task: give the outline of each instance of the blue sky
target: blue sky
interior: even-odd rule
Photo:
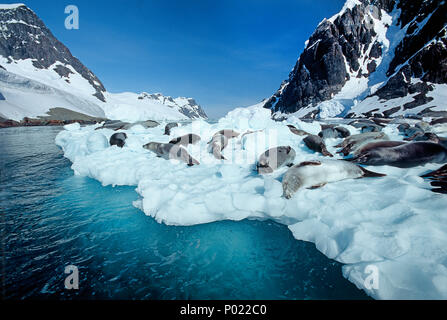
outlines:
[[[212,1],[192,0],[187,1],[165,0],[130,0],[126,1],[82,0],[63,1],[57,0],[30,0],[25,3],[38,14],[59,40],[63,42],[80,60],[98,76],[109,92],[159,92],[173,97],[182,96],[193,97],[202,105],[210,117],[220,117],[235,107],[252,105],[272,95],[287,77],[304,47],[304,43],[324,17],[330,17],[339,11],[345,0],[269,0],[216,0]],[[80,30],[66,30],[64,26],[65,17],[64,8],[70,4],[78,5],[80,13]]]

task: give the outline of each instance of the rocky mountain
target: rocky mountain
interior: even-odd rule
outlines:
[[[70,76],[76,74],[81,76],[92,88],[94,96],[100,101],[105,102],[104,92],[106,91],[103,85],[99,79],[75,57],[73,57],[69,49],[54,37],[51,32],[33,11],[24,5],[19,4],[15,5],[5,5],[0,8],[0,56],[2,56],[1,65],[8,69],[8,64],[19,62],[29,61],[29,66],[39,70],[45,70],[54,72],[63,80],[70,84]]]
[[[331,18],[323,20],[307,42],[304,50],[290,75],[288,80],[283,82],[279,90],[265,103],[265,107],[271,109],[276,116],[293,113],[301,118],[321,118],[338,116],[359,117],[375,115],[389,117],[404,115],[427,115],[447,110],[447,42],[446,35],[447,13],[447,1],[441,0],[348,0],[340,12]]]
[[[172,119],[206,118],[205,111],[192,99],[180,98],[174,99],[160,95],[150,101],[138,99],[139,94],[116,94],[107,92],[104,86],[97,76],[72,55],[69,49],[57,39],[33,11],[24,4],[12,4],[8,5],[0,5],[0,117],[19,121],[25,117],[32,117],[43,116],[52,108],[63,108],[95,117],[117,119],[135,119],[141,121],[153,118],[157,120]]]

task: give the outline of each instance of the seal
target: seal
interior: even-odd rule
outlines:
[[[370,120],[377,124],[377,125],[384,126],[385,126],[391,123],[392,121],[392,119],[380,118],[371,118]]]
[[[257,163],[257,172],[260,174],[267,174],[272,173],[279,168],[285,165],[293,165],[293,161],[295,160],[296,154],[295,150],[289,146],[282,146],[274,148],[268,150],[261,155]]]
[[[439,144],[428,142],[412,142],[400,146],[389,148],[380,148],[367,151],[358,155],[353,161],[360,164],[381,166],[379,165],[387,165],[402,168],[409,168],[424,165],[428,163],[443,163],[447,162],[447,149]]]
[[[173,139],[168,143],[177,145],[178,144],[183,146],[187,146],[191,144],[193,145],[196,144],[201,141],[201,137],[197,135],[193,134],[189,134]]]
[[[218,135],[213,136],[213,137],[209,144],[209,152],[213,154],[216,159],[221,160],[226,160],[226,158],[222,155],[221,151],[228,146],[228,139],[226,136],[218,134],[220,135]]]
[[[411,126],[407,123],[401,123],[403,124],[399,124],[397,128],[399,132],[405,134],[405,132],[409,129],[410,129]]]
[[[422,135],[417,135],[411,140],[416,142],[425,141],[436,143],[438,143],[447,148],[447,138],[440,137],[434,133],[428,132]],[[407,141],[410,139],[403,139]]]
[[[113,146],[115,145],[121,148],[123,148],[125,144],[127,137],[126,133],[122,132],[118,133],[116,133],[111,136],[110,141],[110,145]]]
[[[306,136],[310,134],[302,130],[296,128],[295,126],[291,125],[287,125],[287,126],[292,133],[299,136]]]
[[[335,138],[335,139],[340,138],[345,138],[349,136],[350,136],[350,131],[343,127],[340,127],[322,126],[322,131],[317,135],[320,137],[324,139]]]
[[[326,128],[319,132],[318,136],[324,139],[337,138],[339,138],[339,134],[338,131],[335,130],[335,128]]]
[[[324,155],[325,156],[333,157],[333,155],[328,151],[326,146],[322,138],[318,136],[314,135],[310,135],[303,139],[303,141],[308,148],[316,152],[318,152]]]
[[[447,178],[447,165],[445,165],[443,166],[437,170],[433,171],[421,176],[422,178],[439,177],[443,177]]]
[[[164,135],[170,135],[171,131],[171,129],[172,129],[179,126],[178,123],[170,123],[165,126],[165,131]]]
[[[382,177],[386,175],[369,171],[352,163],[341,160],[316,160],[301,163],[290,168],[285,175],[282,182],[283,194],[286,199],[291,199],[294,194],[301,188],[308,188],[313,189],[322,187],[328,183],[339,181],[347,179],[352,179],[368,177]]]
[[[155,142],[150,142],[142,147],[153,152],[159,157],[164,159],[169,160],[173,159],[181,161],[187,164],[188,166],[199,165],[200,163],[189,155],[188,151],[180,145],[159,143]]]
[[[354,127],[360,129],[363,127],[371,125],[377,125],[374,121],[368,119],[364,119],[360,120],[355,120],[347,124]]]
[[[339,137],[342,138],[346,138],[350,136],[351,134],[349,130],[341,126],[337,126],[336,128],[335,126],[335,130],[339,132]]]
[[[370,125],[366,125],[361,128],[361,133],[374,132],[378,132],[382,131],[382,126],[381,126],[374,124],[368,124]]]
[[[385,133],[381,132],[365,132],[367,133],[356,134],[358,135],[353,135],[347,138],[340,144],[334,147],[340,147],[343,149],[337,153],[342,154],[345,156],[349,155],[350,151],[354,149],[361,145],[374,140],[389,140],[388,136]]]
[[[146,121],[141,121],[133,123],[125,122],[117,120],[109,120],[104,123],[102,127],[99,127],[94,130],[107,129],[111,129],[115,131],[122,130],[128,130],[137,125],[142,125],[145,129],[152,128],[159,126],[159,123],[155,121],[150,120]]]
[[[437,188],[430,190],[437,193],[447,194],[447,165],[445,165],[443,166],[437,170],[433,171],[421,176],[423,178],[427,178],[431,180],[431,186]]]
[[[140,121],[133,123],[127,123],[120,129],[124,130],[128,130],[134,127],[135,126],[139,125],[146,129],[153,128],[154,128],[160,125],[158,122],[150,120],[146,120],[148,121]]]
[[[130,123],[117,120],[108,120],[104,122],[104,124],[100,127],[99,127],[94,130],[106,129],[110,129],[116,131],[123,129],[125,128],[123,127],[130,125]]]
[[[410,141],[414,140],[417,136],[420,136],[424,134],[426,132],[421,129],[421,128],[415,126],[409,128],[404,131],[404,135],[408,137],[404,140]]]
[[[447,123],[447,118],[441,118],[433,120],[430,123],[430,125],[434,126],[435,125],[439,124],[443,124]]]
[[[354,156],[357,156],[365,152],[379,148],[387,148],[399,146],[405,144],[406,144],[406,142],[400,141],[392,141],[382,140],[384,141],[370,142],[369,142],[360,146],[356,149],[353,152]]]

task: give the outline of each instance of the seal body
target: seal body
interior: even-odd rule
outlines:
[[[350,136],[351,134],[349,130],[344,127],[340,126],[334,128],[336,129],[334,130],[338,131],[340,139],[341,138],[345,138]]]
[[[293,165],[293,162],[296,156],[295,150],[289,146],[282,146],[274,148],[268,150],[260,156],[257,165],[257,170],[259,174],[268,174],[285,165]]]
[[[201,141],[201,137],[197,135],[193,134],[189,134],[174,139],[169,142],[171,144],[177,144],[185,146],[192,144],[196,144]]]
[[[303,139],[303,141],[308,148],[316,152],[318,152],[324,155],[325,156],[333,157],[333,155],[328,151],[326,146],[322,138],[318,136],[314,135],[310,135]]]
[[[321,138],[325,139],[332,138],[345,138],[349,136],[350,136],[350,131],[343,127],[338,127],[322,126],[322,131],[318,134]]]
[[[345,139],[340,145],[339,145],[335,147],[340,147],[344,148],[338,152],[342,154],[345,156],[349,155],[350,151],[354,149],[361,145],[374,140],[389,140],[388,136],[385,133],[381,132],[368,132],[360,134],[356,135],[353,135]]]
[[[349,123],[348,125],[352,126],[356,128],[360,129],[366,126],[373,125],[377,125],[374,121],[367,119],[364,119],[360,120],[355,120]]]
[[[99,127],[94,130],[106,129],[110,129],[116,131],[120,130],[129,125],[130,125],[130,123],[117,120],[108,120],[104,122],[104,124],[100,127]]]
[[[302,130],[296,128],[295,126],[291,125],[287,125],[287,126],[292,133],[299,136],[306,136],[310,134]]]
[[[222,155],[221,151],[228,146],[228,138],[223,135],[214,135],[209,145],[209,152],[213,154],[216,159],[221,160],[226,160],[224,156]]]
[[[165,128],[165,133],[163,134],[168,135],[170,135],[171,131],[171,129],[174,129],[172,128],[178,127],[178,123],[170,123],[166,125]]]
[[[403,124],[399,124],[397,128],[400,133],[405,133],[406,131],[406,130],[410,129],[411,126],[407,123],[401,123]]]
[[[440,119],[436,119],[430,122],[430,125],[434,126],[432,125],[442,124],[446,124],[447,122],[447,118],[438,118]]]
[[[188,166],[199,165],[200,163],[189,155],[188,151],[181,146],[182,145],[178,145],[167,143],[168,144],[154,142],[150,142],[142,147],[153,152],[159,157],[168,160],[172,160],[172,159],[181,161],[187,164]]]
[[[132,128],[133,126],[140,125],[146,129],[158,127],[160,125],[158,122],[150,120],[146,120],[148,121],[141,121],[130,124],[124,126],[123,129],[127,130]]]
[[[362,145],[360,146],[353,152],[354,156],[358,156],[358,155],[368,151],[380,148],[387,148],[396,147],[401,145],[406,144],[406,142],[398,141],[390,141],[384,140],[382,141],[370,142]]]
[[[339,132],[333,128],[324,128],[318,135],[318,136],[324,139],[335,138],[339,138]]]
[[[290,168],[285,175],[282,182],[284,198],[290,199],[300,188],[316,188],[321,187],[328,183],[349,179],[353,179],[365,177],[381,177],[385,175],[369,171],[361,167],[349,162],[341,160],[315,160],[301,163]]]
[[[372,132],[378,132],[382,131],[382,127],[376,124],[368,124],[370,125],[366,125],[361,128],[361,132],[363,133]]]
[[[123,148],[125,144],[127,137],[126,133],[122,132],[118,133],[116,133],[111,136],[110,140],[110,144],[111,146],[115,145],[121,148]]]
[[[132,128],[133,126],[140,125],[147,129],[156,127],[160,124],[158,122],[150,120],[146,121],[141,121],[133,123],[125,122],[117,120],[109,120],[104,123],[102,127],[96,128],[96,130],[105,129],[111,129],[115,131],[122,130],[128,130]]]
[[[427,164],[428,163],[443,163],[447,162],[447,149],[439,144],[428,142],[414,142],[391,148],[380,148],[364,152],[354,159],[352,160],[357,163],[369,165],[388,165],[403,168],[408,168]]]

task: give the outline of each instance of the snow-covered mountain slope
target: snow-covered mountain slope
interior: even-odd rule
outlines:
[[[144,93],[140,94],[132,93],[106,93],[107,102],[104,106],[104,110],[107,118],[114,120],[120,120],[132,122],[148,120],[181,120],[207,118],[201,107],[197,105],[193,99],[185,98],[180,98],[174,99],[170,97],[166,97],[161,94],[150,94]]]
[[[0,89],[2,96],[0,99],[0,112],[4,118],[20,121],[25,117],[35,118],[46,114],[50,110],[49,106],[65,108],[94,117],[105,118],[104,110],[96,104],[88,100],[59,89],[54,88],[37,81],[31,80],[0,69]]]
[[[68,48],[58,41],[51,32],[32,10],[22,4],[0,5],[0,68],[4,71],[0,85],[0,93],[3,97],[0,101],[0,113],[5,118],[20,120],[24,117],[44,116],[49,109],[60,107],[98,117],[107,117],[113,119],[142,121],[143,120],[194,119],[207,117],[204,111],[193,99],[183,98],[172,99],[159,94],[155,95],[130,93],[117,94],[109,93],[98,78],[76,58],[72,56]]]
[[[93,96],[99,101],[105,102],[104,94],[105,89],[100,80],[76,58],[72,56],[68,48],[58,41],[51,32],[32,10],[22,4],[0,6],[0,64],[9,71],[66,91]]]
[[[447,1],[433,0],[347,0],[341,11],[330,19],[324,19],[307,42],[306,46],[288,80],[283,83],[278,91],[266,102],[265,107],[280,115],[293,113],[300,118],[321,118],[339,116],[358,117],[375,115],[389,117],[413,114],[423,115],[434,111],[447,110],[444,98],[447,94],[447,41],[446,37],[447,9]]]

